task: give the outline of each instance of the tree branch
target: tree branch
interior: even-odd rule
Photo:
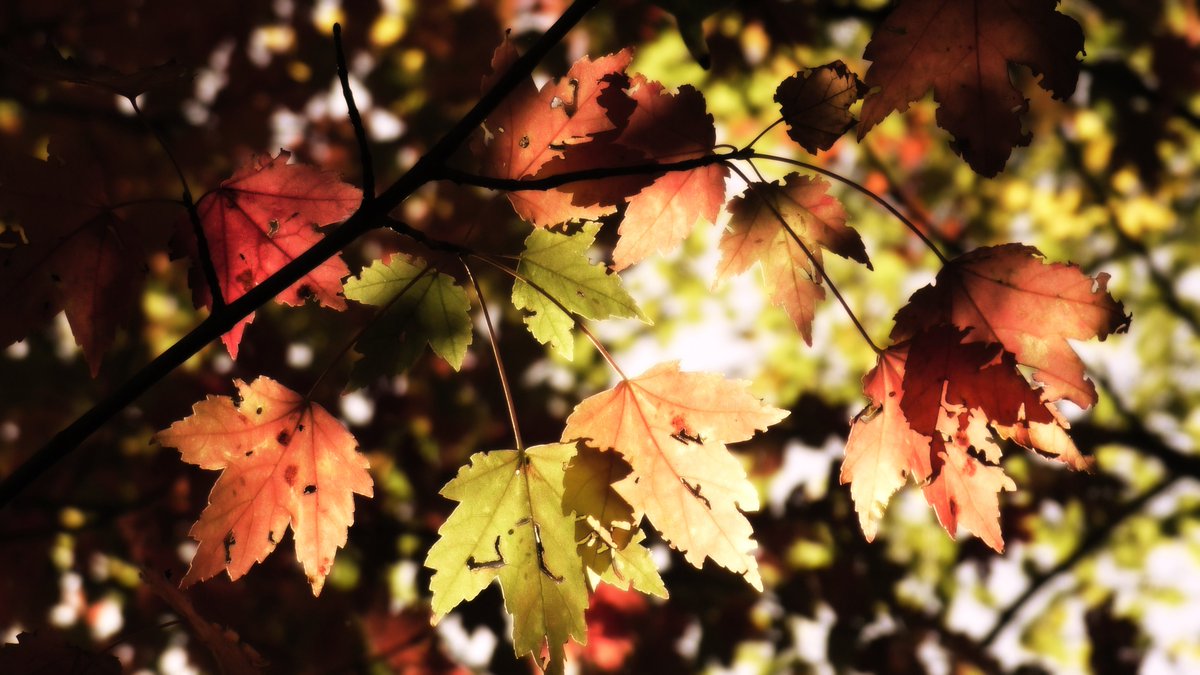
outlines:
[[[347,220],[298,257],[235,301],[212,313],[208,318],[54,437],[0,483],[0,510],[8,505],[20,492],[55,464],[63,459],[106,422],[209,343],[227,332],[242,319],[286,289],[365,233],[385,222],[388,213],[422,185],[438,177],[441,167],[461,144],[523,79],[529,76],[540,61],[599,0],[576,0],[546,32],[413,167],[372,202],[364,205]]]
[[[512,192],[521,191],[543,191],[560,187],[575,182],[627,176],[684,171],[720,163],[733,159],[745,159],[754,154],[749,149],[735,152],[706,155],[698,158],[666,163],[649,163],[621,166],[591,168],[558,174],[548,177],[524,179],[509,179],[478,175],[448,167],[442,169],[436,178],[462,185],[471,185],[488,189]]]
[[[375,181],[372,158],[364,125],[360,114],[357,108],[349,82],[344,49],[341,37],[341,27],[339,23],[334,23],[333,34],[337,64],[337,71],[344,99],[348,108],[348,115],[354,130],[358,145],[362,172],[363,203],[371,202],[375,197]]]

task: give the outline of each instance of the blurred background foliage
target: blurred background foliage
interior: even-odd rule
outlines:
[[[981,179],[951,152],[928,98],[856,142],[852,133],[816,160],[894,202],[949,252],[1015,240],[1113,278],[1111,290],[1135,316],[1130,333],[1080,347],[1102,393],[1098,409],[1072,418],[1075,440],[1099,462],[1091,477],[1019,452],[1004,461],[1020,488],[1002,499],[1007,552],[999,557],[969,535],[950,541],[914,488],[897,495],[875,544],[865,544],[838,470],[849,418],[864,404],[859,385],[874,356],[834,302],[820,308],[810,349],[750,274],[714,290],[717,230],[700,228],[675,255],[644,262],[622,276],[655,325],[608,321],[596,331],[631,374],[664,359],[753,381],[754,392],[793,415],[740,449],[765,504],[752,518],[761,547],[765,594],[719,569],[694,570],[659,542],[654,549],[672,598],[665,602],[604,590],[589,610],[590,640],[571,660],[578,672],[1189,672],[1200,668],[1200,456],[1200,95],[1200,13],[1194,0],[1064,0],[1059,9],[1083,25],[1087,53],[1079,88],[1068,102],[1052,101],[1023,67],[1010,72],[1032,104],[1024,123],[1034,136],[996,179]],[[475,101],[493,49],[506,31],[525,46],[562,13],[564,0],[345,0],[177,3],[166,0],[10,0],[0,4],[0,48],[14,59],[46,49],[127,72],[173,59],[194,75],[141,100],[152,122],[164,132],[197,193],[216,186],[248,154],[288,149],[357,183],[359,163],[334,70],[331,24],[342,22],[354,89],[372,140],[381,185],[396,177]],[[200,614],[235,631],[281,673],[529,671],[531,664],[514,661],[496,588],[429,628],[424,555],[452,505],[436,493],[472,452],[512,444],[492,360],[478,338],[461,374],[428,357],[404,375],[344,396],[337,376],[323,380],[314,398],[343,418],[371,459],[377,497],[357,502],[356,521],[322,596],[314,600],[289,553],[274,554],[236,585],[217,577],[189,591]],[[267,375],[303,392],[372,314],[269,306],[247,332],[236,364],[214,344],[108,425],[0,515],[0,630],[9,641],[21,630],[59,631],[77,645],[115,655],[128,672],[212,672],[210,656],[139,579],[139,570],[183,572],[192,549],[187,533],[215,479],[149,440],[208,393],[229,394],[232,379]],[[721,3],[702,25],[712,59],[706,71],[689,55],[671,13],[641,0],[606,0],[550,55],[537,77],[561,75],[576,58],[636,46],[634,70],[672,86],[692,84],[704,92],[722,143],[744,144],[775,119],[774,88],[796,70],[840,59],[864,75],[863,48],[890,8],[885,0],[761,0]],[[159,253],[137,313],[93,380],[62,320],[0,354],[0,475],[7,474],[49,437],[197,323],[181,264]],[[83,131],[116,177],[165,197],[178,197],[177,181],[151,135],[120,99],[95,89],[37,79],[8,62],[0,67],[0,153],[43,155],[54,134]],[[547,354],[531,339],[507,301],[508,279],[482,274],[485,298],[501,317],[501,350],[516,383],[522,428],[531,444],[557,439],[565,416],[581,398],[612,383],[612,374],[584,339],[571,363]],[[877,341],[884,342],[895,310],[937,272],[936,261],[901,225],[861,195],[835,184],[875,263],[873,273],[832,258],[828,270]],[[499,252],[518,253],[526,231],[499,194],[442,183],[428,185],[400,208],[404,219],[436,236]],[[379,232],[347,253],[353,269],[409,243]],[[757,148],[806,159],[777,126]],[[615,240],[609,226],[597,246],[602,258]],[[0,244],[15,246],[20,232],[5,229]],[[768,178],[787,171],[762,162]]]

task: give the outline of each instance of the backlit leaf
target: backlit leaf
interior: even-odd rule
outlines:
[[[344,290],[345,298],[380,307],[380,316],[366,328],[356,343],[356,350],[364,357],[355,363],[351,377],[352,385],[361,386],[378,376],[398,374],[411,367],[427,345],[457,371],[460,367],[473,337],[469,313],[470,303],[465,291],[449,276],[432,270],[423,259],[395,254],[388,263],[377,261],[346,282]]]
[[[774,304],[785,309],[806,343],[811,344],[812,324],[817,302],[825,297],[821,277],[809,255],[819,264],[822,260],[821,247],[870,267],[863,243],[857,232],[846,225],[846,213],[840,202],[828,194],[828,184],[820,178],[788,174],[783,183],[755,183],[741,196],[730,200],[731,221],[720,242],[722,255],[717,272],[717,283],[744,272],[757,262],[761,264],[764,281]],[[792,232],[780,221],[781,216]]]
[[[1047,401],[1065,398],[1086,409],[1096,402],[1095,386],[1084,376],[1084,365],[1067,341],[1101,338],[1125,330],[1130,322],[1121,305],[1106,291],[1108,275],[1087,276],[1076,265],[1047,262],[1036,248],[1015,244],[977,249],[951,261],[939,272],[936,282],[917,291],[897,315],[892,340],[901,341],[928,327],[944,323],[971,330],[965,340],[999,343],[1016,357],[1017,362],[1035,369],[1034,379],[1043,385]]]
[[[293,531],[297,556],[316,595],[320,593],[337,549],[345,544],[354,513],[353,495],[373,496],[373,489],[366,458],[357,451],[357,444],[345,427],[325,410],[269,378],[261,376],[249,384],[237,379],[238,397],[210,396],[193,406],[193,414],[155,436],[162,445],[179,449],[184,461],[205,469],[222,471],[210,494],[208,505],[189,534],[200,543],[183,583],[185,587],[212,577],[225,569],[235,581],[274,550],[290,525]]]
[[[631,296],[624,290],[617,275],[609,273],[603,264],[593,264],[586,255],[600,226],[594,224],[586,224],[577,234],[569,235],[543,230],[534,230],[527,239],[517,271],[525,279],[514,281],[512,300],[517,308],[531,311],[525,321],[534,337],[544,344],[549,343],[566,358],[572,358],[574,343],[571,332],[575,322],[562,308],[589,319],[620,317],[646,319]]]
[[[584,616],[588,603],[583,567],[575,546],[575,514],[563,511],[564,471],[576,448],[571,443],[530,447],[524,452],[505,450],[475,454],[440,494],[459,503],[439,530],[439,540],[430,548],[425,565],[435,571],[430,584],[434,617],[438,620],[460,603],[472,599],[494,579],[499,579],[506,608],[513,618],[513,644],[517,656],[532,654],[538,658],[546,647],[550,653],[549,672],[562,672],[567,639],[583,644],[586,640]]]
[[[336,175],[303,165],[288,163],[289,153],[282,151],[276,157],[256,156],[242,166],[216,190],[204,197],[196,204],[223,297],[228,302],[235,300],[289,263],[322,238],[316,227],[344,220],[358,208],[362,193],[356,188],[340,181]],[[277,302],[297,307],[312,299],[324,306],[339,310],[345,309],[341,282],[349,271],[339,254],[328,259],[276,297]],[[212,298],[200,268],[198,247],[188,224],[180,228],[185,248],[193,260],[191,283],[197,306],[212,307]],[[253,318],[251,314],[221,338],[232,356],[236,358],[243,331]]]
[[[788,412],[767,406],[746,391],[745,382],[729,381],[716,374],[681,372],[675,362],[660,364],[645,373],[582,401],[568,419],[563,439],[587,439],[592,447],[619,452],[632,467],[632,474],[617,483],[614,488],[634,509],[643,512],[668,541],[698,568],[706,558],[744,576],[753,587],[761,588],[750,524],[742,512],[758,508],[758,496],[739,461],[727,450],[725,443],[745,440],[786,416]]]

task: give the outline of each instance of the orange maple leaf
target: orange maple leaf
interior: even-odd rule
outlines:
[[[653,254],[670,251],[689,235],[699,218],[714,224],[725,200],[725,180],[729,169],[720,163],[688,170],[666,173],[628,199],[628,207],[619,229],[620,238],[613,251],[613,268],[618,271]],[[669,92],[659,83],[637,75],[632,81],[629,94],[637,104],[617,143],[635,149],[650,161],[661,163],[675,162],[702,157],[712,152],[715,144],[715,129],[712,116],[707,111],[703,95],[692,86],[681,86],[677,94]]]
[[[904,397],[903,381],[908,350],[908,344],[891,347],[879,356],[877,366],[864,377],[864,389],[870,404],[854,418],[846,447],[839,482],[851,485],[851,493],[866,540],[873,541],[887,504],[893,494],[907,482],[909,474],[919,482],[926,481],[932,472],[930,457],[930,438],[913,430],[899,405]]]
[[[627,49],[593,60],[586,57],[575,63],[564,78],[546,83],[539,91],[531,78],[523,79],[484,122],[486,136],[479,150],[484,171],[489,175],[504,178],[518,179],[537,175],[542,167],[553,159],[561,157],[572,146],[589,142],[596,134],[617,129],[618,125],[610,117],[611,98],[623,98],[627,80],[623,73],[632,59],[632,52]],[[496,51],[492,59],[493,75],[484,81],[485,88],[516,61],[518,55],[514,46],[506,40]]]
[[[320,593],[337,549],[346,544],[348,527],[353,521],[353,494],[372,496],[373,488],[365,456],[357,452],[357,442],[344,426],[324,409],[269,378],[261,376],[248,385],[237,379],[238,397],[210,396],[195,405],[192,414],[156,436],[164,446],[179,448],[183,460],[206,469],[223,471],[210,494],[209,503],[189,534],[200,543],[183,583],[185,587],[216,575],[223,569],[235,580],[272,552],[290,525],[294,533],[297,556],[316,595]]]
[[[588,439],[592,447],[620,452],[632,468],[632,473],[615,484],[614,489],[637,511],[645,514],[667,540],[699,568],[707,558],[745,577],[749,583],[761,590],[751,525],[742,512],[758,508],[758,497],[741,464],[724,444],[742,441],[784,418],[789,412],[767,406],[748,392],[746,382],[730,381],[717,374],[680,372],[677,362],[667,362],[581,402],[567,420],[562,440]]]
[[[1130,318],[1106,290],[1108,275],[1087,276],[1075,264],[1047,263],[1036,248],[1015,244],[976,249],[948,263],[938,274],[935,284],[919,289],[897,314],[892,339],[898,343],[933,325],[948,324],[971,330],[965,340],[998,343],[1015,356],[1017,362],[1035,369],[1034,379],[1043,385],[1043,397],[1051,402],[1063,397],[1086,409],[1096,402],[1095,386],[1085,377],[1083,364],[1067,340],[1104,339],[1107,335],[1127,329]]]
[[[361,203],[361,191],[339,180],[335,174],[299,164],[288,164],[289,153],[282,151],[276,157],[256,156],[242,166],[216,190],[201,199],[197,207],[223,297],[228,302],[235,300],[289,263],[322,238],[317,226],[339,222],[353,213]],[[327,260],[276,297],[277,302],[298,307],[311,298],[326,307],[342,311],[346,307],[341,280],[350,273],[339,254]],[[212,307],[212,297],[198,262],[192,268],[191,283],[197,306]],[[221,338],[233,358],[237,358],[238,346],[245,328],[253,319],[252,313]],[[188,223],[180,227],[181,237],[188,254],[198,261],[197,246]]]
[[[817,263],[821,264],[821,248],[871,267],[862,240],[856,231],[845,224],[846,214],[841,204],[828,193],[829,184],[822,179],[792,173],[787,176],[782,185],[777,182],[752,184],[743,195],[730,200],[731,221],[720,243],[722,255],[717,272],[717,283],[746,271],[756,262],[761,263],[764,279],[773,303],[785,309],[806,343],[811,344],[812,323],[817,303],[825,297],[820,275],[796,239],[802,241]]]

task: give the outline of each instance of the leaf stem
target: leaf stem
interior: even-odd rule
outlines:
[[[796,244],[800,247],[843,308],[860,334],[875,353],[880,355],[884,351],[874,342],[815,255],[802,241],[773,202],[760,192],[760,188],[738,167],[730,163],[731,170],[738,174],[769,208]]]
[[[360,113],[356,106],[350,84],[341,34],[341,23],[333,23],[333,35],[337,65],[337,73],[339,78],[344,99],[348,108],[348,115],[354,130],[358,146],[362,170],[363,194],[363,202],[368,203],[375,198],[375,179],[372,159],[365,128]]]
[[[943,265],[949,262],[947,258],[927,235],[915,224],[881,196],[855,181],[838,173],[810,163],[786,157],[756,152],[752,152],[746,159],[763,159],[793,165],[819,173],[844,184],[856,190],[875,201],[884,208],[916,235],[937,257]]]
[[[774,128],[785,121],[785,117],[781,116],[765,128],[740,150],[742,152],[752,152],[753,146]]]
[[[484,296],[480,287],[464,257],[460,254],[459,259],[474,289],[482,311],[498,373],[513,431],[516,449],[522,456],[525,450],[519,427],[514,400],[501,355],[499,350],[497,337],[490,317],[490,313]]]
[[[175,157],[165,138],[156,127],[152,125],[138,104],[136,96],[127,97],[136,115],[155,138],[178,176],[182,189],[182,202],[187,211],[197,245],[198,255],[202,273],[209,288],[214,312],[226,306],[205,232],[187,180],[181,166]]]

